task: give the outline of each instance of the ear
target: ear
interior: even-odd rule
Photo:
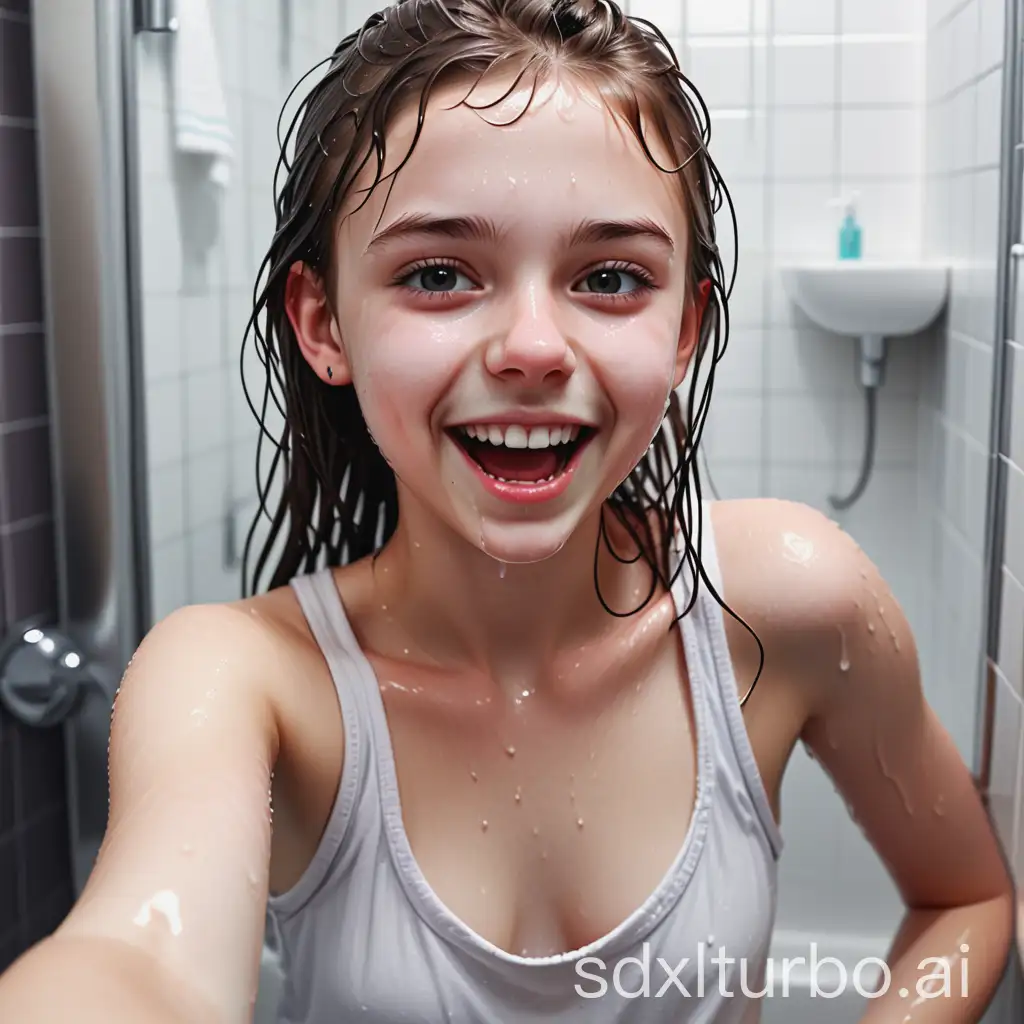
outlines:
[[[711,292],[711,281],[705,278],[698,286],[696,294],[686,300],[677,349],[675,376],[673,388],[678,388],[685,378],[690,363],[699,341],[701,327]]]
[[[338,326],[319,275],[303,263],[297,262],[291,266],[285,288],[285,310],[293,328],[302,355],[320,378],[327,384],[351,384],[351,371]],[[327,376],[329,366],[332,376]]]

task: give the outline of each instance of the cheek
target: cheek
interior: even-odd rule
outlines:
[[[602,362],[605,378],[604,385],[616,409],[620,425],[634,426],[638,432],[644,432],[652,425],[660,421],[663,411],[665,398],[674,379],[677,346],[675,335],[669,337],[668,332],[658,331],[646,335],[634,333],[620,338],[619,343],[610,345]]]
[[[424,426],[437,402],[449,385],[458,363],[457,347],[433,335],[429,325],[419,324],[415,330],[399,322],[379,325],[372,335],[362,332],[351,344],[350,354],[355,388],[368,427],[389,458],[400,453],[394,446],[406,446],[414,436],[425,437]]]

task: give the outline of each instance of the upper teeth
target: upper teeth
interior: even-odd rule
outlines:
[[[567,424],[553,427],[541,426],[527,427],[519,425],[495,425],[473,424],[458,428],[470,437],[496,445],[502,445],[514,449],[540,449],[577,440],[580,429],[579,425]]]

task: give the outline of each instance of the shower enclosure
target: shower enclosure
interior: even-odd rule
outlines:
[[[132,653],[150,625],[181,605],[240,597],[240,549],[256,506],[256,426],[239,384],[239,354],[259,265],[274,232],[272,186],[277,154],[277,118],[293,82],[326,56],[345,32],[343,0],[211,0],[216,68],[227,106],[232,152],[228,184],[211,183],[209,161],[175,147],[177,12],[175,0],[84,0],[71,4],[35,3],[33,14],[40,130],[40,186],[44,223],[60,573],[60,623],[32,623],[46,638],[14,656],[8,695],[24,719],[47,725],[65,715],[74,889],[80,893],[94,862],[107,821],[107,728],[116,686]],[[257,1019],[270,1014],[278,975],[268,946]],[[350,2],[347,15],[352,24],[368,15]]]
[[[229,184],[213,187],[201,158],[176,151],[173,78],[176,16],[174,0],[81,0],[75,3],[36,2],[34,14],[51,375],[61,592],[61,622],[32,624],[50,632],[60,650],[78,655],[82,671],[64,675],[56,695],[25,692],[23,714],[54,717],[65,707],[70,819],[76,893],[85,883],[104,832],[107,806],[106,756],[110,708],[117,682],[140,639],[153,623],[182,604],[239,597],[241,545],[256,507],[256,426],[240,388],[239,354],[258,266],[273,234],[272,181],[277,154],[276,119],[291,84],[328,53],[328,45],[361,23],[383,0],[212,0],[219,77],[226,97],[233,147]],[[278,975],[268,946],[260,1013],[270,1013]],[[241,371],[258,389],[264,372],[249,344]],[[1004,196],[1019,211],[1019,181]],[[1008,46],[1013,66],[1018,67],[1018,47]],[[979,722],[991,717],[983,697]]]

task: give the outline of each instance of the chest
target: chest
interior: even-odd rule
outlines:
[[[592,652],[565,667],[568,685],[547,691],[524,680],[521,692],[431,675],[398,659],[368,653],[384,715],[404,833],[416,868],[450,914],[496,946],[519,955],[542,956],[579,948],[613,931],[654,893],[685,845],[696,797],[698,736],[704,702],[698,695],[710,681],[690,679],[678,632],[656,626],[640,630],[625,659]],[[275,829],[271,866],[271,890],[282,893],[296,883],[315,853],[337,791],[342,767],[342,724],[331,678],[323,663],[311,658],[303,690],[296,697],[274,783]],[[748,723],[756,757],[773,804],[794,733],[789,720],[776,716]],[[776,692],[764,709],[783,707]]]
[[[678,641],[665,644],[631,675],[603,681],[598,700],[563,691],[558,696],[531,690],[486,696],[452,707],[428,681],[382,660],[375,665],[388,722],[405,833],[419,870],[447,909],[479,935],[508,952],[542,957],[583,946],[610,932],[649,897],[673,863],[686,840],[697,786],[697,717]]]

